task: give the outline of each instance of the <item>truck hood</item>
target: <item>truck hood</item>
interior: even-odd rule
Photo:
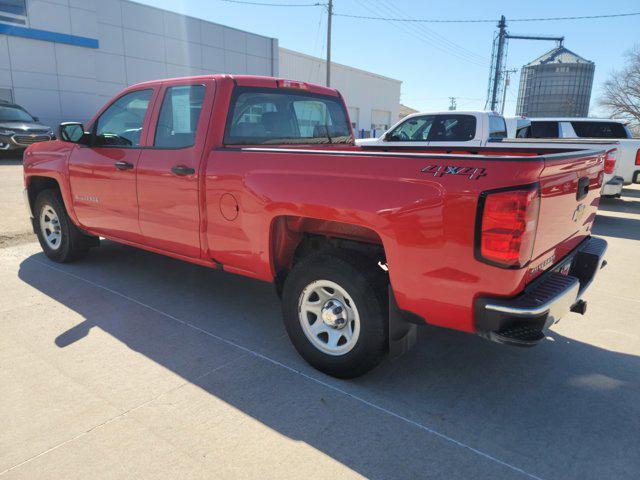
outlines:
[[[42,124],[38,122],[20,122],[4,121],[0,123],[0,129],[13,131],[17,133],[47,133],[53,130],[49,126]]]

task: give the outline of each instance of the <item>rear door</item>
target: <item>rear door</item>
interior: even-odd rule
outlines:
[[[213,102],[215,81],[211,79],[197,81],[188,79],[162,86],[150,128],[150,146],[142,152],[139,164],[137,180],[138,184],[139,222],[145,244],[166,251],[194,258],[200,257],[200,210],[199,189],[200,169]]]
[[[154,94],[154,88],[146,88],[125,93],[110,104],[93,123],[91,130],[94,134],[94,143],[90,146],[76,146],[71,153],[68,166],[70,187],[73,196],[74,210],[80,223],[86,228],[104,235],[139,243],[141,237],[138,222],[138,205],[136,187],[136,172],[148,125]]]

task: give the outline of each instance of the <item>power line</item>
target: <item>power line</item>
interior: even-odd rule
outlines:
[[[338,13],[334,13],[335,16],[339,16],[358,19],[369,20],[388,21],[412,23],[495,23],[497,19],[420,19],[404,18],[382,17]],[[552,17],[528,18],[509,19],[512,22],[524,22],[547,21],[572,20],[599,19],[620,17],[639,16],[640,12],[630,12],[628,13],[602,15],[582,16]]]
[[[444,36],[432,30],[423,24],[411,24],[410,26],[416,29],[419,34],[425,35],[430,39],[440,44],[445,48],[450,49],[462,56],[467,57],[469,61],[480,62],[487,64],[488,59],[450,40]],[[401,14],[405,14],[406,12],[400,9],[395,5],[391,6],[386,0],[380,0],[382,3],[382,7],[388,12],[393,13],[395,11]]]
[[[440,41],[428,37],[414,25],[407,25],[391,20],[385,20],[395,28],[408,35],[446,54],[454,56],[458,59],[480,67],[485,68],[489,64],[481,63],[476,58],[471,58],[463,53],[453,50],[450,46],[442,45]],[[375,13],[380,13],[379,6],[372,2],[365,3],[360,0],[356,0],[363,8],[375,11]]]
[[[258,6],[263,6],[286,7],[307,7],[326,6],[326,4],[318,2],[314,3],[289,3],[287,4],[279,3],[259,2],[240,0],[220,0],[227,3],[244,4]]]

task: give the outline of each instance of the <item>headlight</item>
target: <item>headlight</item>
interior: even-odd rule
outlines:
[[[9,136],[14,134],[15,133],[11,130],[0,129],[0,135],[2,135]]]

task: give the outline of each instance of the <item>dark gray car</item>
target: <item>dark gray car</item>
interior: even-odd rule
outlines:
[[[33,143],[50,140],[55,138],[53,130],[48,126],[39,123],[37,118],[28,113],[25,109],[16,104],[6,103],[0,102],[0,152],[9,155],[21,156],[24,150]]]

